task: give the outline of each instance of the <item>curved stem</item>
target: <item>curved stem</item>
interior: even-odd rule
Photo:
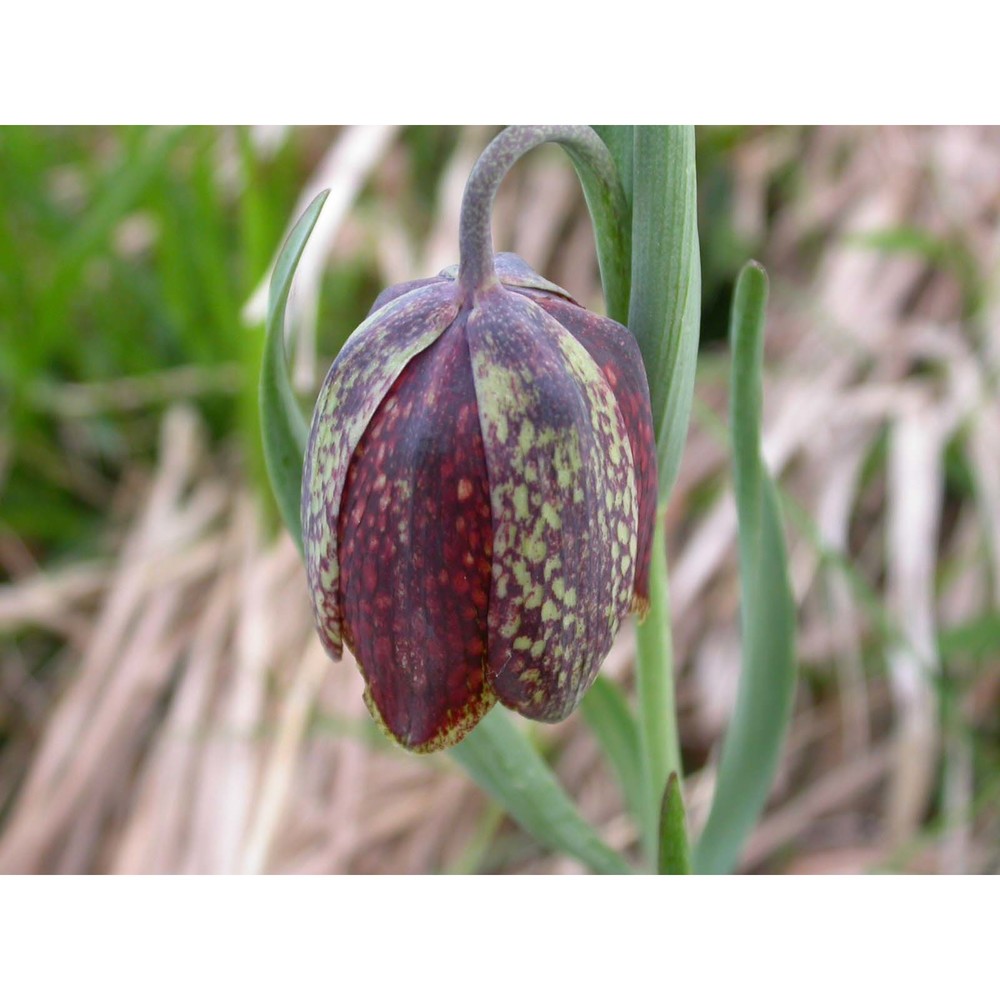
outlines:
[[[598,234],[606,233],[604,247],[599,246],[602,269],[612,271],[605,284],[614,287],[616,296],[623,294],[627,303],[628,275],[627,236],[622,222],[626,217],[624,193],[611,155],[599,136],[589,126],[511,126],[499,134],[484,150],[471,173],[464,192],[461,209],[459,284],[468,297],[496,281],[491,224],[492,209],[496,193],[504,176],[521,156],[545,142],[556,142],[565,147],[579,173]],[[614,224],[599,225],[598,220]]]

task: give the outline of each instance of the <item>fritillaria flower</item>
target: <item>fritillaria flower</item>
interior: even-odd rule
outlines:
[[[331,367],[317,401],[304,465],[302,524],[308,577],[319,634],[327,650],[338,659],[345,642],[353,652],[366,684],[366,701],[374,718],[395,741],[421,753],[450,746],[462,739],[497,701],[532,720],[557,721],[567,717],[591,685],[627,613],[645,608],[656,499],[656,466],[648,388],[638,346],[626,327],[586,310],[512,254],[472,253],[463,231],[462,268],[385,290]]]

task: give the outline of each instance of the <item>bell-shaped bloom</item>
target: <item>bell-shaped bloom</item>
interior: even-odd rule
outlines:
[[[566,718],[587,691],[630,608],[645,609],[656,500],[656,467],[648,387],[637,343],[627,328],[584,309],[512,254],[496,256],[497,280],[465,297],[452,268],[433,279],[388,288],[336,358],[318,397],[306,455],[302,499],[302,526],[308,577],[318,630],[326,649],[338,659],[346,641],[363,675],[371,714],[394,740],[413,751],[433,751],[459,742],[497,701],[525,716],[550,722]]]

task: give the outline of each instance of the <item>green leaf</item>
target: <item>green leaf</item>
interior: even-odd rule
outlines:
[[[531,834],[542,844],[576,858],[600,874],[629,874],[631,869],[624,859],[601,841],[597,834],[582,818],[536,750],[513,724],[505,712],[498,707],[489,713],[463,741],[449,751],[481,788],[499,802],[524,830]]]
[[[622,323],[628,312],[630,272],[630,243],[627,223],[628,208],[621,180],[613,164],[604,157],[603,161],[590,157],[578,146],[568,143],[560,143],[570,158],[578,175],[592,221],[608,315]]]
[[[641,829],[645,813],[645,782],[642,761],[640,735],[636,720],[623,693],[616,684],[599,674],[593,685],[583,700],[580,707],[585,720],[597,739],[617,778],[629,811]]]
[[[81,279],[86,267],[108,242],[114,229],[147,191],[164,173],[164,165],[177,145],[191,133],[189,128],[155,128],[142,129],[136,147],[103,177],[70,237],[60,244],[54,272],[48,280],[46,292],[39,300],[37,327],[29,341],[43,351],[52,347],[66,327],[75,325],[66,318],[75,296],[79,294]]]
[[[594,125],[594,129],[608,148],[617,169],[624,193],[627,210],[622,219],[628,231],[628,242],[631,247],[631,212],[633,188],[633,163],[635,126],[602,126]],[[626,324],[628,299],[626,298],[624,312],[620,315],[609,314],[619,322]]]
[[[286,527],[302,551],[300,506],[303,459],[308,432],[308,425],[290,385],[284,343],[284,316],[293,276],[305,246],[329,193],[325,191],[316,196],[290,233],[276,261],[269,289],[265,346],[260,382],[260,415],[265,459],[270,482]]]
[[[699,339],[701,280],[697,218],[694,128],[681,126],[642,127],[634,129],[632,196],[631,290],[628,323],[640,346],[649,381],[653,420],[657,442],[660,497],[666,499],[675,481],[688,428]]]
[[[692,872],[686,825],[686,819],[682,793],[677,773],[672,771],[667,781],[661,804],[658,873],[670,875],[688,875]]]
[[[666,499],[676,477],[690,413],[699,335],[701,282],[697,221],[694,129],[680,126],[601,126],[596,129],[610,151],[621,176],[628,204],[628,221],[631,228],[631,271],[628,325],[639,342],[650,387],[653,422],[656,433],[660,499]],[[646,778],[642,822],[644,847],[651,866],[657,862],[662,790],[669,774],[681,768],[674,701],[672,651],[665,541],[661,523],[654,541],[650,612],[637,629],[637,678],[641,768]]]
[[[734,479],[739,526],[743,666],[733,718],[724,740],[712,809],[694,855],[694,868],[700,873],[727,873],[736,867],[742,847],[766,803],[790,721],[796,678],[795,647],[795,605],[790,582],[777,492],[761,456],[762,361],[767,279],[764,269],[752,261],[742,269],[736,286],[730,329],[733,358],[730,408],[733,442]]]

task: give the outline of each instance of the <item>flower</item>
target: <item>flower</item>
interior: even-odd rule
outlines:
[[[381,293],[366,321],[352,334],[327,375],[316,405],[305,460],[302,500],[302,525],[309,586],[320,636],[329,653],[339,659],[344,641],[352,649],[366,684],[365,700],[374,718],[393,739],[410,750],[426,752],[458,743],[497,701],[530,718],[553,722],[565,718],[589,689],[629,609],[645,610],[656,500],[656,466],[648,388],[638,346],[626,327],[589,312],[511,253],[495,257],[495,274],[469,293],[452,267],[435,278],[395,286]]]

